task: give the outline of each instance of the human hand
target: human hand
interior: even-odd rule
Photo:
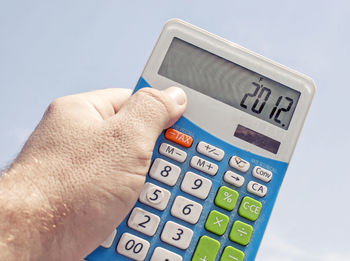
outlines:
[[[51,103],[39,124],[26,143],[16,160],[0,179],[0,260],[80,260],[99,245],[124,218],[134,205],[143,186],[150,162],[155,141],[164,128],[171,126],[184,112],[186,105],[186,96],[180,88],[172,87],[163,91],[147,88],[142,89],[130,97],[131,91],[124,89],[107,89],[59,98]]]

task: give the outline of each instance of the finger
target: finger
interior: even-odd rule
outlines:
[[[121,108],[116,116],[111,120],[120,123],[121,120],[127,129],[134,130],[143,135],[143,137],[152,142],[154,142],[160,134],[162,130],[174,124],[184,112],[187,104],[187,98],[185,92],[181,89],[177,87],[171,87],[162,91],[151,88],[143,88],[130,97]]]
[[[106,119],[115,115],[120,109],[124,103],[131,95],[132,90],[121,88],[111,88],[107,89],[103,89],[74,95],[72,95],[84,100],[93,106],[98,112],[102,118],[102,119]]]

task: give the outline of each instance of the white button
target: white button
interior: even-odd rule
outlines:
[[[242,172],[247,172],[250,166],[250,163],[241,158],[237,156],[232,156],[229,162],[230,166]]]
[[[266,195],[267,191],[267,187],[256,182],[252,181],[250,181],[247,186],[247,191],[258,196],[263,197]]]
[[[133,229],[149,236],[153,236],[155,233],[157,229],[160,222],[160,218],[156,215],[144,210],[140,208],[134,208],[128,220],[128,226]]]
[[[191,167],[213,176],[214,175],[216,174],[218,170],[218,166],[215,164],[208,161],[197,156],[193,156],[190,162]]]
[[[210,191],[212,186],[212,182],[208,179],[196,174],[192,172],[187,172],[181,184],[181,190],[189,194],[201,199],[206,199]]]
[[[245,180],[243,176],[237,174],[231,171],[226,171],[225,175],[224,176],[224,181],[228,183],[237,187],[241,187],[244,183]]]
[[[171,245],[179,248],[184,250],[188,248],[192,239],[193,234],[192,230],[188,228],[171,221],[168,221],[165,225],[161,235],[161,240]]]
[[[121,237],[118,244],[117,248],[117,252],[120,254],[130,258],[134,260],[140,261],[144,260],[146,256],[150,246],[149,242],[145,240],[133,235],[128,233],[124,233]]]
[[[174,186],[176,183],[181,171],[180,167],[177,166],[171,163],[160,158],[156,158],[158,159],[155,159],[149,172],[150,177],[151,177],[157,180],[170,186]]]
[[[196,148],[197,152],[209,157],[215,160],[220,161],[222,160],[225,154],[224,151],[205,142],[201,141],[202,142],[199,142]]]
[[[101,243],[101,247],[106,248],[110,248],[112,245],[117,232],[115,229],[108,237],[109,238],[106,238],[104,242]]]
[[[181,261],[183,260],[181,256],[175,253],[160,247],[156,247],[154,251],[150,261]]]
[[[187,157],[187,153],[184,151],[177,148],[166,143],[162,143],[159,148],[159,153],[163,155],[181,163],[185,161]]]
[[[139,197],[140,202],[157,209],[160,210],[164,210],[169,202],[170,196],[171,195],[169,191],[165,189],[155,185],[147,182],[144,186]]]
[[[257,166],[252,170],[252,175],[257,178],[265,182],[269,182],[272,178],[273,175],[272,172],[261,167]]]
[[[175,200],[171,209],[171,213],[173,216],[190,223],[193,224],[197,223],[202,211],[202,205],[198,203],[181,196],[177,196]]]

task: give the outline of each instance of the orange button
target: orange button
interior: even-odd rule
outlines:
[[[192,145],[193,141],[193,138],[183,133],[171,128],[170,128],[166,130],[165,134],[165,138],[178,144],[184,147],[188,148]]]

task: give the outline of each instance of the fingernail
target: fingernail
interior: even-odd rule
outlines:
[[[163,89],[164,94],[165,94],[173,100],[179,105],[181,105],[185,104],[186,100],[186,95],[184,91],[181,88],[177,87],[171,87],[164,90]]]

